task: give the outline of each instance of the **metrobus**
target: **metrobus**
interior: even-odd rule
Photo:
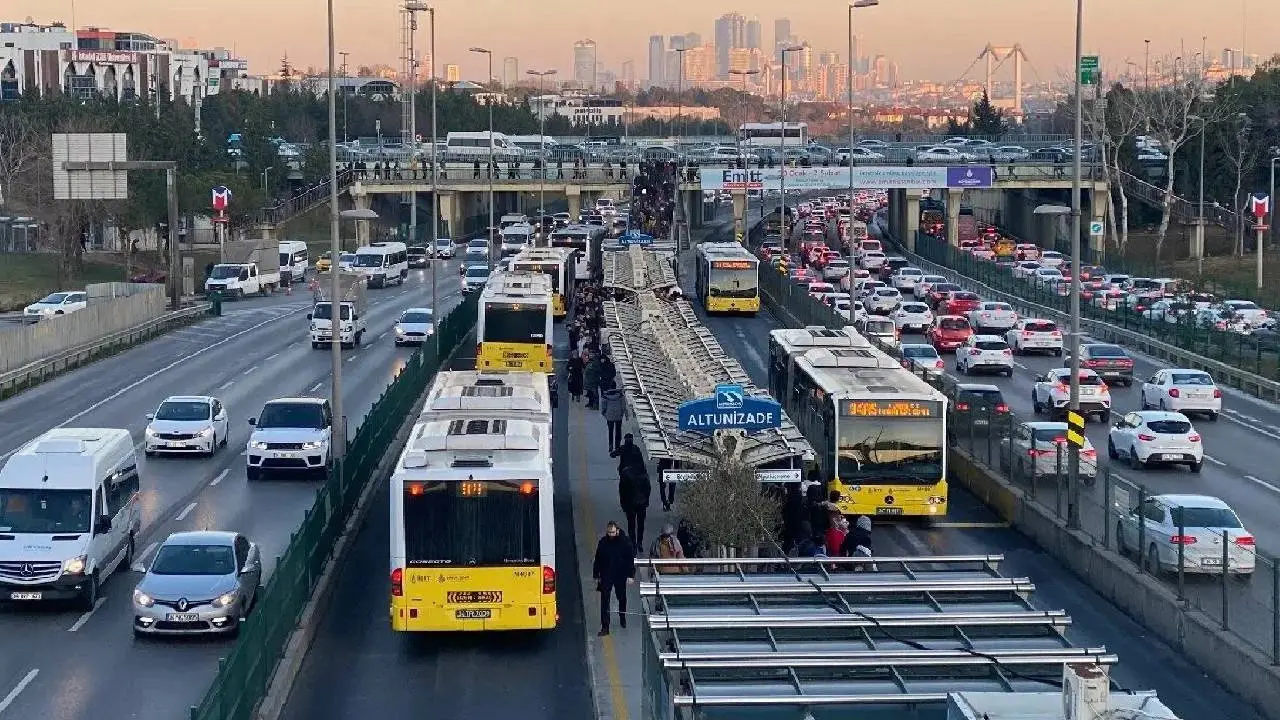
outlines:
[[[782,403],[788,415],[813,446],[828,491],[838,491],[840,512],[851,515],[943,517],[947,514],[946,397],[851,329],[810,328],[771,330],[769,378],[772,394]]]
[[[600,226],[581,224],[575,224],[558,229],[551,233],[549,240],[551,247],[570,248],[577,252],[574,258],[576,279],[580,281],[591,280],[591,264],[598,255],[600,243],[607,234],[607,230]]]
[[[551,406],[543,373],[513,373],[507,378],[471,373],[442,372],[436,375],[428,405],[415,425],[390,481],[390,623],[395,632],[438,632],[554,629],[557,623],[555,534]]]
[[[756,314],[760,308],[759,283],[759,260],[738,242],[704,242],[697,245],[696,276],[696,293],[707,313],[741,313]]]
[[[511,260],[510,269],[516,271],[543,273],[551,279],[554,318],[558,320],[566,317],[573,298],[577,278],[574,267],[574,251],[564,248],[530,248],[521,252]]]
[[[744,123],[740,125],[738,132],[739,141],[745,146],[781,148],[784,144],[789,147],[798,148],[803,148],[808,142],[807,124],[802,122]]]
[[[478,304],[476,368],[483,369],[522,370],[546,373],[554,372],[552,351],[553,313],[552,285],[545,274],[529,272],[503,271],[493,274],[481,292]]]

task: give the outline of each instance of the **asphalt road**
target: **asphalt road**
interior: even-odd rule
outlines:
[[[140,457],[143,530],[137,541],[139,559],[145,559],[170,532],[207,528],[242,531],[261,546],[268,575],[312,502],[318,483],[306,480],[246,482],[243,451],[250,429],[246,419],[256,415],[265,401],[282,396],[326,395],[330,376],[330,353],[312,349],[306,335],[310,293],[295,290],[294,295],[226,304],[224,316],[158,338],[138,347],[69,373],[0,403],[0,461],[43,431],[55,427],[125,427],[140,441],[148,413],[170,394],[210,394],[222,398],[232,416],[229,446],[211,459]],[[227,655],[232,643],[224,640],[134,640],[131,631],[131,593],[139,575],[127,571],[107,579],[96,611],[82,614],[59,606],[0,605],[0,719],[128,718],[170,720],[181,717],[204,695],[215,673],[219,656]],[[345,411],[354,428],[412,351],[395,347],[389,331],[404,307],[430,305],[429,272],[414,270],[404,287],[370,291],[369,332],[361,349],[347,354],[344,370]],[[439,270],[441,311],[460,301],[457,265],[451,261]]]
[[[1104,646],[1119,655],[1121,662],[1113,671],[1113,678],[1127,688],[1156,690],[1164,703],[1184,718],[1227,719],[1260,717],[1245,703],[1203,675],[1191,662],[1168,646],[1150,638],[1145,629],[1084,584],[1066,568],[1015,531],[1001,525],[998,518],[975,497],[959,486],[951,485],[948,519],[928,526],[915,523],[877,523],[874,537],[877,554],[885,554],[881,539],[887,534],[892,546],[910,554],[1005,554],[1006,560],[1000,571],[1007,576],[1027,577],[1036,583],[1035,604],[1042,609],[1065,609],[1075,621],[1069,635],[1076,646]],[[765,311],[753,318],[708,316],[701,317],[728,353],[739,359],[756,385],[767,387],[768,331],[784,326]],[[1029,413],[1031,370],[1019,369],[1012,381],[993,377],[991,381],[1005,389],[1006,397],[1015,413]],[[1042,370],[1053,365],[1052,361],[1020,358],[1020,363]],[[1270,588],[1269,578],[1258,577],[1252,582],[1256,589]],[[1094,425],[1088,430],[1095,445],[1101,428]],[[686,279],[686,297],[695,297],[691,279]],[[1184,470],[1158,476],[1191,477]],[[1117,390],[1117,407],[1123,405],[1120,397],[1131,391]],[[721,225],[718,234],[730,233],[732,225]],[[1236,591],[1250,591],[1250,585],[1241,585]],[[1261,629],[1271,627],[1268,623],[1252,626]],[[1218,427],[1227,428],[1231,423],[1218,422]],[[1211,471],[1207,462],[1203,472]]]
[[[433,716],[441,718],[517,718],[529,720],[593,717],[584,632],[582,599],[573,518],[573,503],[568,475],[567,401],[555,411],[554,470],[559,624],[549,633],[396,634],[389,629],[388,598],[389,497],[385,486],[379,491],[357,537],[350,557],[343,564],[330,604],[284,712],[284,720],[355,720]],[[474,366],[474,358],[458,357],[453,364],[458,370]]]

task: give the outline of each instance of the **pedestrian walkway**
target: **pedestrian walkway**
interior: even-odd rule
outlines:
[[[638,720],[641,716],[643,626],[638,584],[628,586],[628,626],[624,629],[618,626],[615,606],[611,634],[599,638],[599,596],[591,576],[596,544],[611,519],[625,530],[627,522],[619,504],[617,461],[609,457],[605,421],[598,410],[586,410],[585,400],[575,405],[564,396],[569,405],[567,415],[569,439],[566,477],[570,478],[575,507],[579,569],[581,573],[587,649],[597,716],[602,720]],[[658,479],[650,467],[653,491],[641,551],[645,553],[666,522],[674,522],[674,515],[663,512],[658,493]],[[632,419],[624,422],[623,432],[638,433]]]

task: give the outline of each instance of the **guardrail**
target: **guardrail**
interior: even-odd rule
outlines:
[[[114,353],[165,332],[174,327],[187,324],[209,314],[211,305],[206,302],[166,313],[158,317],[87,343],[63,350],[56,354],[0,374],[0,399],[10,397],[28,388],[41,383],[56,375]]]
[[[330,473],[316,493],[316,498],[281,556],[276,558],[275,569],[261,593],[257,606],[242,625],[239,638],[229,654],[219,660],[218,672],[201,703],[190,708],[189,720],[249,720],[263,699],[293,631],[364,490],[386,478],[377,472],[385,457],[394,457],[393,438],[410,416],[410,412],[442,364],[470,333],[476,321],[476,296],[469,296],[439,323],[439,354],[431,343],[416,351],[368,412],[347,447],[346,457],[334,472]]]

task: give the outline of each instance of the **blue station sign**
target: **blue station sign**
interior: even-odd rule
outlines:
[[[748,396],[740,384],[722,384],[715,387],[714,396],[685,402],[677,408],[679,430],[705,433],[709,434],[717,430],[737,429],[752,433],[780,427],[783,412],[779,403],[769,398]]]
[[[629,230],[618,237],[619,243],[624,246],[629,246],[633,245],[642,246],[646,246],[651,245],[654,241],[653,236],[637,231]]]

